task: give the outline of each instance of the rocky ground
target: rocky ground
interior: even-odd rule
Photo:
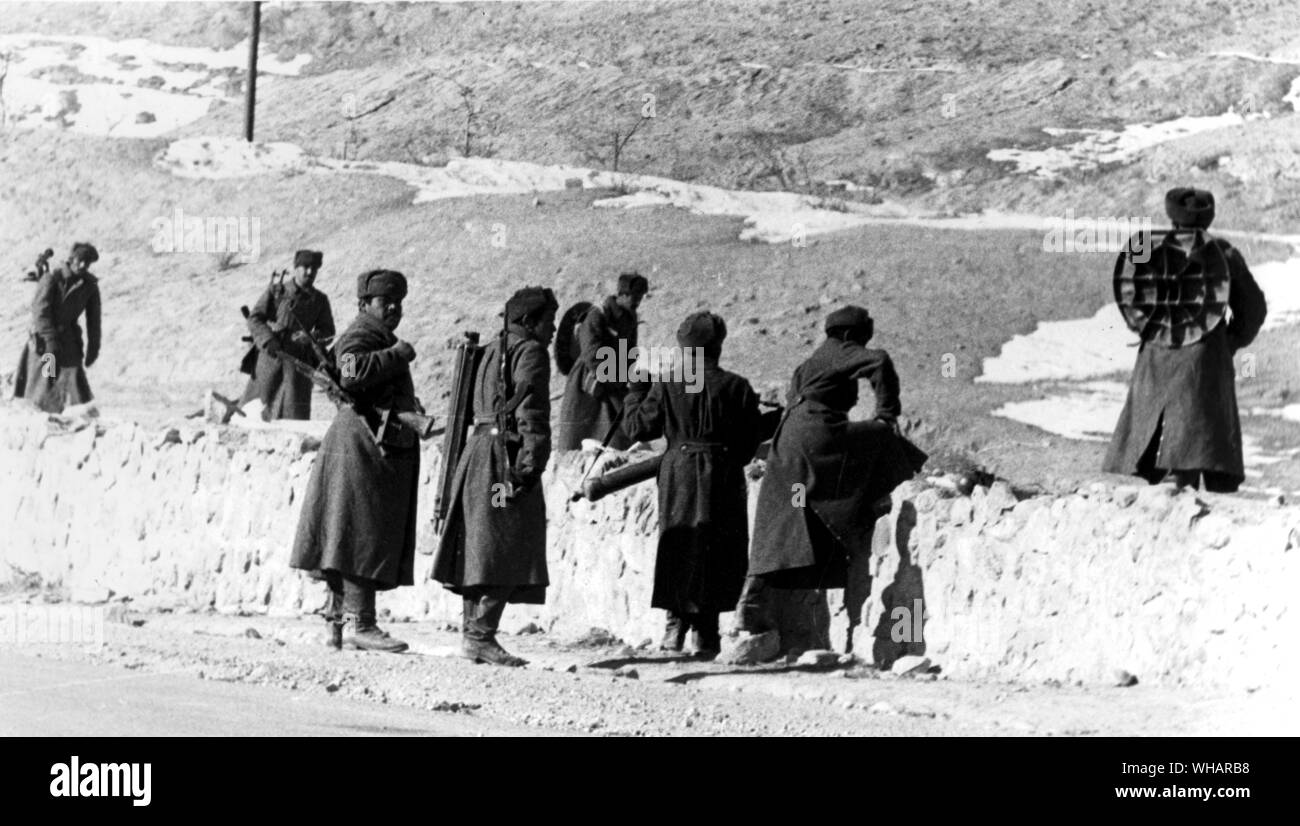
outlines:
[[[491,724],[521,725],[546,731],[607,736],[800,735],[820,736],[1031,735],[1233,735],[1293,733],[1298,730],[1294,701],[1271,692],[1216,694],[1152,689],[1145,686],[1025,685],[952,681],[939,672],[898,676],[857,662],[823,666],[780,664],[749,667],[730,666],[655,652],[648,640],[629,646],[596,629],[583,638],[555,639],[537,632],[502,636],[506,646],[532,661],[524,670],[507,670],[471,664],[455,656],[458,634],[422,623],[394,623],[388,630],[411,643],[411,652],[400,655],[330,651],[321,644],[320,620],[197,614],[139,614],[111,607],[103,647],[0,642],[0,650],[58,660],[115,665],[142,675],[185,675],[195,679],[257,684],[293,693],[325,715],[335,697],[443,714],[468,715]]]

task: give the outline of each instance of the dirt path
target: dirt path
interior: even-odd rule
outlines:
[[[1035,686],[951,681],[940,675],[904,679],[859,666],[815,670],[781,665],[741,669],[615,645],[594,646],[537,635],[506,638],[506,645],[532,661],[526,670],[505,670],[473,665],[455,657],[457,634],[426,624],[395,624],[390,630],[413,644],[406,656],[329,651],[320,645],[317,619],[153,614],[107,624],[103,648],[48,644],[0,644],[5,659],[40,657],[46,670],[108,666],[135,672],[133,683],[109,682],[108,693],[137,704],[149,696],[164,720],[176,720],[177,732],[217,733],[194,723],[193,702],[236,703],[239,692],[214,691],[209,682],[256,685],[268,708],[303,708],[303,713],[257,732],[279,734],[324,715],[333,727],[347,729],[347,720],[365,718],[357,730],[411,729],[411,711],[433,712],[419,733],[507,734],[522,726],[535,733],[579,733],[644,736],[703,735],[1040,735],[1275,734],[1300,732],[1294,702],[1279,696],[1212,694],[1145,687]],[[249,731],[238,716],[224,717],[230,733]],[[28,724],[25,733],[57,733]],[[366,705],[388,712],[366,717]],[[453,714],[467,725],[447,723]],[[10,686],[0,680],[0,697]]]

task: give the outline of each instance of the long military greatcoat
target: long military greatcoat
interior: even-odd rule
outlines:
[[[335,345],[336,360],[350,367],[342,372],[340,385],[356,399],[355,408],[340,408],[322,442],[309,478],[290,563],[291,567],[315,572],[330,570],[371,580],[381,591],[413,583],[420,449],[412,433],[405,446],[379,445],[375,438],[383,410],[410,411],[419,410],[407,361],[393,349],[399,340],[382,322],[362,312],[339,337]]]
[[[747,489],[743,471],[761,440],[758,397],[747,380],[708,361],[703,372],[703,385],[694,393],[687,382],[634,383],[626,399],[623,429],[631,440],[666,437],[667,447],[658,477],[660,534],[651,606],[680,614],[733,611],[746,576],[748,549]]]
[[[561,406],[557,450],[579,450],[583,439],[603,439],[621,411],[628,390],[626,380],[633,350],[637,345],[637,313],[620,308],[615,296],[608,296],[602,306],[590,308],[577,331],[581,354],[569,374]],[[609,443],[616,449],[626,448],[630,444],[620,431]],[[598,371],[602,362],[607,366]]]
[[[765,575],[771,584],[787,588],[845,588],[849,556],[869,552],[876,514],[872,506],[913,475],[925,457],[909,455],[893,424],[900,412],[898,378],[887,352],[829,338],[793,374],[786,413],[774,437],[760,489],[749,570],[750,575]],[[848,413],[857,402],[859,378],[869,379],[876,396],[875,419],[850,423]]]
[[[521,326],[512,324],[508,330],[506,362],[512,393],[526,387],[528,393],[515,412],[519,440],[509,445],[505,434],[496,433],[495,411],[501,391],[500,370],[501,348],[499,336],[486,346],[476,377],[473,408],[475,424],[456,469],[447,520],[434,561],[432,577],[458,595],[475,586],[514,586],[509,602],[543,604],[549,582],[546,559],[546,509],[540,478],[551,453],[549,384],[550,364],[546,348]],[[512,487],[508,459],[516,479],[530,481],[522,493]]]
[[[1268,314],[1265,298],[1239,252],[1221,238],[1207,241],[1220,246],[1227,260],[1230,278],[1229,299],[1231,318],[1191,345],[1172,349],[1145,341],[1140,346],[1127,397],[1103,465],[1105,472],[1137,474],[1139,461],[1159,433],[1155,468],[1173,471],[1213,471],[1231,476],[1239,485],[1244,476],[1241,427],[1235,393],[1233,354],[1253,341]]]
[[[66,405],[82,404],[93,400],[83,363],[97,359],[101,341],[101,302],[98,280],[88,273],[78,278],[66,265],[47,272],[40,278],[33,303],[31,332],[23,353],[15,383],[15,397],[26,398],[46,412],[61,412]],[[79,319],[84,313],[86,326],[86,339],[84,343]]]
[[[286,352],[314,366],[317,360],[294,318],[294,313],[319,342],[335,335],[335,325],[328,297],[313,287],[303,288],[290,278],[282,285],[269,288],[260,297],[250,313],[247,324],[258,352],[254,374],[250,378],[241,403],[257,398],[263,403],[263,419],[310,419],[312,384],[310,379],[264,351],[268,341],[275,338]]]

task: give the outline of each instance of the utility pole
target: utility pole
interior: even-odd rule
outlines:
[[[257,63],[260,34],[260,2],[252,2],[251,32],[248,61],[248,71],[245,106],[245,140],[250,143],[254,141],[254,120],[256,89]]]

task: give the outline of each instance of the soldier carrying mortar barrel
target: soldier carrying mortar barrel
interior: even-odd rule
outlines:
[[[1207,492],[1235,492],[1245,478],[1241,429],[1235,391],[1233,355],[1253,341],[1268,314],[1265,298],[1240,253],[1230,244],[1205,232],[1215,216],[1214,196],[1208,191],[1175,187],[1166,194],[1166,211],[1174,226],[1158,242],[1152,237],[1135,237],[1115,263],[1115,296],[1126,322],[1142,338],[1126,401],[1102,468],[1107,472],[1137,475],[1155,485],[1170,476],[1176,485],[1199,488],[1203,477]]]

